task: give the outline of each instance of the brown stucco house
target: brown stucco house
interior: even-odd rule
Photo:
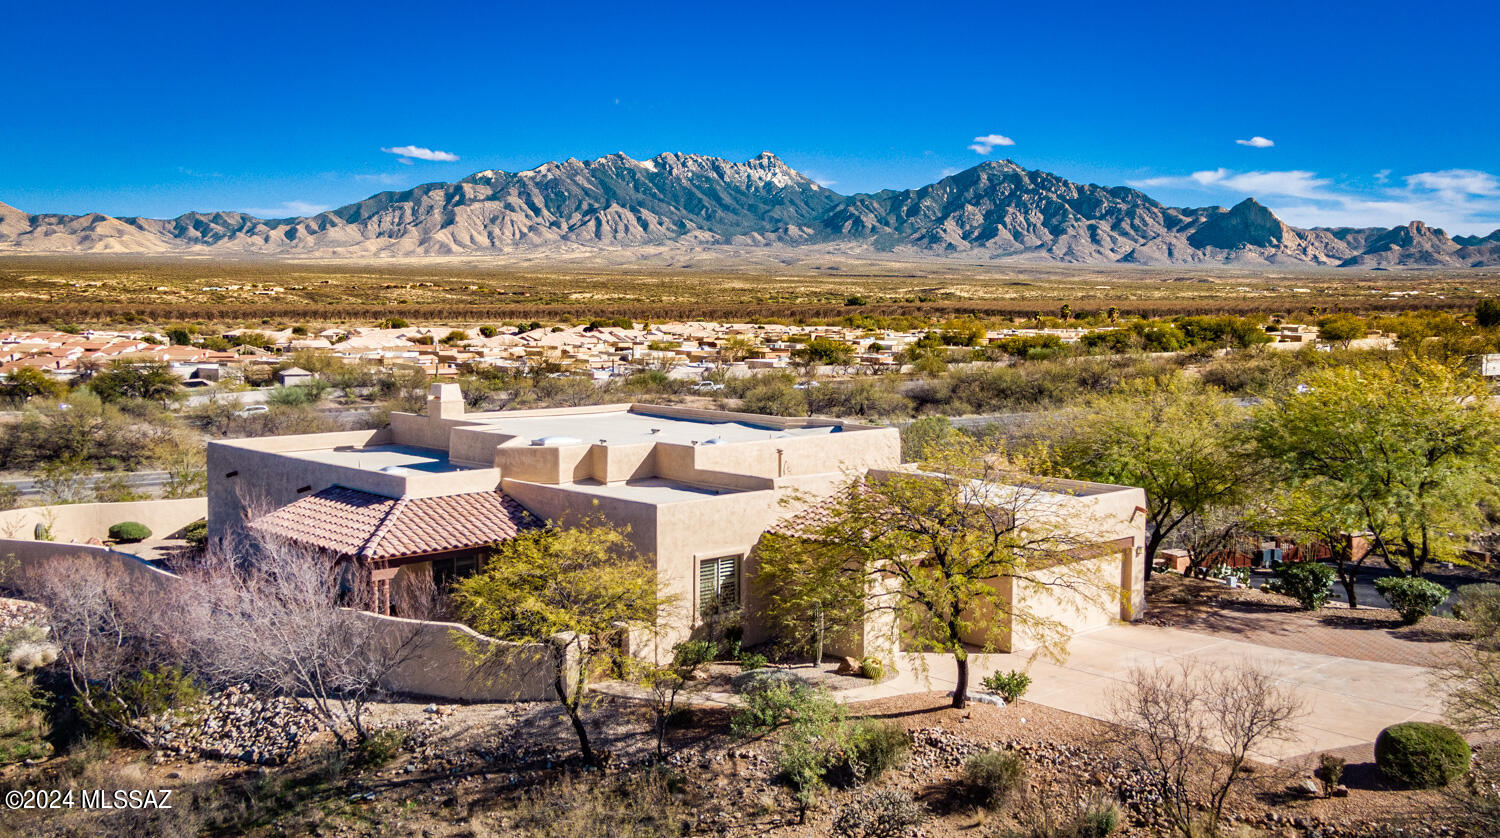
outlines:
[[[394,413],[389,427],[378,430],[217,441],[208,445],[209,538],[224,539],[246,531],[288,540],[357,564],[388,589],[407,573],[438,581],[474,571],[488,547],[542,522],[601,517],[627,530],[636,549],[653,560],[665,587],[688,605],[679,625],[662,628],[668,646],[694,630],[712,603],[738,603],[746,616],[746,643],[765,638],[755,620],[754,549],[762,535],[802,507],[848,483],[851,476],[901,467],[898,429],[827,418],[785,418],[654,405],[622,404],[553,409],[467,413],[457,384],[434,384],[424,414]],[[1114,545],[1105,574],[1121,581],[1121,605],[1092,610],[1079,627],[1140,614],[1142,604],[1143,495],[1139,489],[1078,483],[1062,493],[1108,524],[1101,539]]]

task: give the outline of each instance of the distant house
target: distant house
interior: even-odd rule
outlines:
[[[293,386],[309,383],[314,376],[312,372],[296,367],[290,367],[276,374],[275,378],[280,385],[285,386]]]

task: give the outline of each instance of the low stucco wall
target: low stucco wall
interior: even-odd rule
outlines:
[[[155,538],[165,537],[206,516],[208,507],[206,497],[117,503],[84,503],[22,508],[0,512],[0,535],[13,540],[34,540],[35,526],[41,522],[50,528],[53,542],[85,542],[92,538],[107,539],[109,526],[132,520],[148,526]]]
[[[394,692],[439,699],[473,701],[528,701],[553,699],[556,668],[549,649],[542,645],[509,643],[485,636],[457,623],[401,619],[357,611],[373,630],[387,635],[392,644],[410,643],[409,655],[382,680],[382,686]],[[152,566],[133,555],[103,547],[19,539],[0,539],[0,583],[25,595],[28,572],[51,561],[83,557],[92,558],[129,577],[132,583],[159,589],[182,582],[180,577]],[[484,664],[477,664],[471,650],[488,653]]]

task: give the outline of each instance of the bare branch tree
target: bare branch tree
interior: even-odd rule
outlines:
[[[1263,745],[1291,738],[1294,721],[1304,713],[1301,701],[1267,672],[1248,667],[1210,670],[1193,663],[1133,669],[1126,684],[1111,697],[1115,719],[1128,729],[1123,743],[1126,755],[1142,770],[1154,777],[1167,818],[1184,838],[1217,837],[1225,805],[1253,751]]]
[[[197,564],[184,569],[183,577],[192,595],[184,616],[195,642],[194,667],[215,683],[246,682],[265,690],[296,699],[326,725],[341,746],[366,738],[365,712],[370,701],[382,693],[385,677],[419,652],[419,625],[398,620],[387,623],[361,610],[374,606],[374,589],[363,569],[297,545],[260,538],[241,550],[212,549]],[[431,590],[418,584],[403,591],[407,613],[421,612],[436,598]]]

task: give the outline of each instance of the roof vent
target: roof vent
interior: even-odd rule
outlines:
[[[654,427],[649,430],[649,434],[655,435],[660,434],[662,429],[658,427]]]
[[[553,447],[582,444],[582,440],[576,437],[555,435],[541,438],[533,441],[533,445]]]
[[[727,441],[722,437],[715,437],[703,442],[704,445],[721,445],[726,444]]]

